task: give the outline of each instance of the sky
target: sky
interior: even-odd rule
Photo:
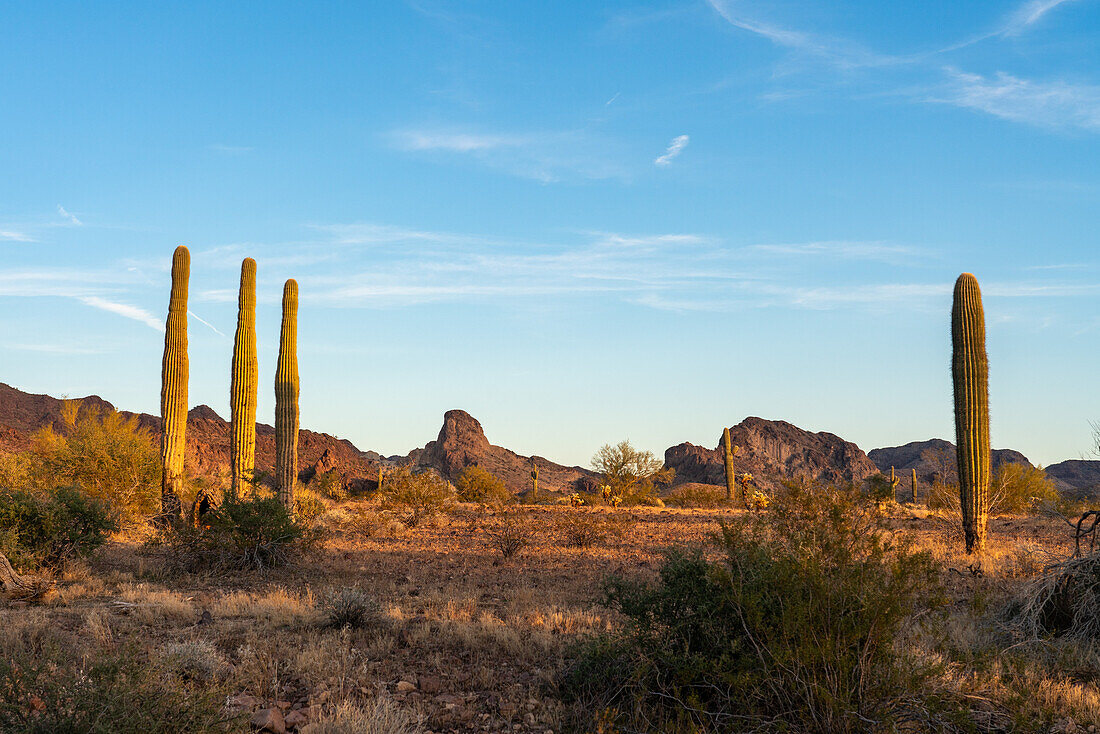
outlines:
[[[435,437],[446,409],[463,408],[481,421],[491,442],[563,463],[587,465],[599,446],[625,439],[658,455],[682,440],[716,447],[723,428],[753,414],[839,435],[865,449],[953,435],[949,319],[952,284],[960,272],[974,272],[982,286],[987,320],[993,442],[1044,464],[1088,455],[1100,398],[1100,0],[951,1],[673,0],[666,2],[194,2],[4,2],[0,14],[0,380],[29,391],[76,397],[97,393],[123,409],[157,413],[172,250],[190,247],[190,404],[208,404],[226,418],[240,260],[249,255],[258,261],[259,419],[272,423],[281,287],[286,278],[298,279],[302,426],[350,439],[361,448],[401,455]]]

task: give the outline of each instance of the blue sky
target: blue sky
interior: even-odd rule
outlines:
[[[951,285],[959,272],[974,271],[983,287],[988,325],[993,443],[1047,464],[1090,450],[1090,420],[1100,419],[1100,237],[1100,1],[858,2],[687,0],[680,2],[537,3],[408,1],[387,3],[4,3],[0,19],[0,380],[37,393],[104,396],[121,407],[156,413],[172,248],[191,247],[191,399],[226,414],[240,258],[259,261],[260,419],[271,422],[281,283],[298,278],[302,425],[348,437],[362,448],[402,454],[434,437],[445,409],[463,407],[481,420],[491,441],[566,463],[586,463],[600,444],[626,439],[657,453],[683,440],[715,446],[723,426],[753,414],[839,434],[865,449],[952,434],[948,323]]]

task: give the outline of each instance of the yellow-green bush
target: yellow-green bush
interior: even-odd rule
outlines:
[[[503,481],[488,471],[478,466],[474,465],[466,467],[455,481],[455,486],[459,500],[465,502],[474,502],[488,504],[494,504],[507,502],[511,500],[512,496]]]

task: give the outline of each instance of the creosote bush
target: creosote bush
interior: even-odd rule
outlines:
[[[455,482],[458,499],[463,502],[472,502],[486,504],[503,504],[512,500],[512,496],[503,481],[488,471],[476,465],[472,465],[465,468]]]
[[[154,542],[163,548],[170,569],[189,572],[204,570],[262,570],[290,563],[303,552],[316,547],[322,539],[320,531],[303,520],[295,518],[276,496],[256,494],[245,498],[225,497],[219,506],[204,515],[198,527],[183,523],[175,523],[166,528]]]
[[[432,471],[414,472],[408,467],[400,467],[388,472],[378,496],[383,508],[395,512],[403,523],[409,527],[415,527],[423,520],[441,512],[454,498],[454,493],[450,485]]]
[[[501,515],[487,527],[486,532],[490,546],[501,553],[505,559],[509,559],[519,554],[526,546],[530,544],[533,533],[529,514],[525,512],[509,512]]]
[[[69,561],[86,557],[106,542],[108,535],[118,528],[104,503],[74,487],[64,487],[50,491],[6,490],[0,489],[0,550],[18,570],[29,573],[43,569],[62,570]]]
[[[712,560],[701,547],[670,551],[655,584],[615,576],[606,581],[604,604],[624,615],[628,623],[620,634],[595,638],[579,649],[564,678],[564,691],[582,717],[594,714],[612,727],[669,732],[765,728],[804,732],[884,731],[911,704],[924,670],[901,658],[895,647],[896,634],[916,610],[939,605],[938,572],[929,554],[894,545],[876,506],[856,490],[792,486],[767,511],[726,524],[717,540],[722,560]]]

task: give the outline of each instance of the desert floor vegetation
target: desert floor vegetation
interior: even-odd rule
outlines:
[[[378,499],[323,500],[324,543],[284,564],[259,569],[219,564],[181,570],[145,532],[124,528],[87,558],[76,558],[55,573],[56,593],[36,604],[10,599],[0,611],[0,731],[238,731],[365,732],[568,731],[1070,731],[1100,722],[1100,651],[1091,632],[1097,604],[1087,558],[1076,560],[1071,582],[1043,571],[1074,553],[1072,530],[1059,518],[1017,515],[992,518],[986,552],[971,557],[944,528],[957,524],[950,514],[894,503],[835,507],[801,498],[756,514],[729,508],[494,506],[454,503],[411,527]],[[760,635],[779,650],[772,675],[791,685],[774,687],[751,666],[681,655],[674,643],[693,612],[708,613],[706,633],[737,636],[749,613]],[[822,660],[855,640],[867,653],[840,661],[847,675],[876,675],[853,687],[821,685],[832,670]],[[754,693],[745,704],[690,688],[717,681]],[[648,635],[665,645],[643,661],[622,645]],[[713,592],[732,569],[742,575],[744,594],[721,598]],[[830,628],[820,626],[821,605],[785,603],[785,593],[839,609]],[[883,613],[851,625],[844,605]],[[661,660],[673,664],[680,688],[662,675]],[[614,692],[602,688],[610,674],[623,676]],[[698,607],[700,588],[717,607]],[[820,644],[820,657],[806,658],[808,646]]]

